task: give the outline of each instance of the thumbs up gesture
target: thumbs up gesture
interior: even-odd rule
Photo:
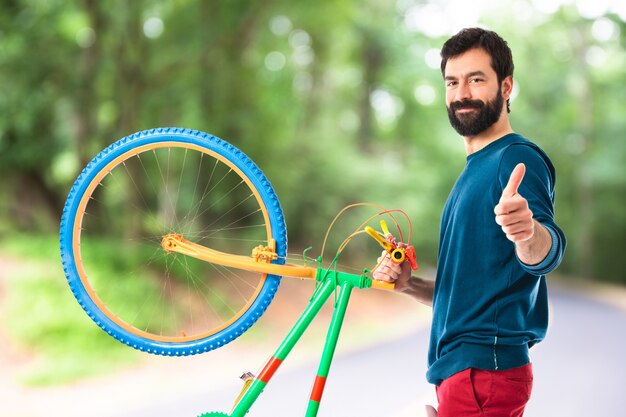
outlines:
[[[526,168],[524,164],[520,163],[514,169],[511,174],[507,185],[503,190],[499,203],[495,206],[494,210],[496,223],[500,225],[507,238],[511,241],[515,243],[527,241],[533,237],[535,232],[535,223],[533,219],[533,214],[529,208],[527,200],[518,193],[518,189],[524,177]]]

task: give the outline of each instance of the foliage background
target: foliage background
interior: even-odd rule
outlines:
[[[406,210],[412,218],[418,255],[423,263],[435,265],[439,215],[448,192],[466,160],[461,140],[449,126],[444,107],[444,90],[439,69],[439,49],[446,38],[464,26],[483,25],[499,32],[509,43],[514,53],[516,90],[511,113],[513,128],[541,145],[552,158],[558,173],[556,215],[568,238],[568,250],[559,272],[580,278],[626,284],[626,264],[619,261],[626,247],[626,179],[623,168],[626,157],[624,102],[626,95],[626,8],[617,1],[556,0],[472,1],[364,0],[288,1],[106,0],[3,0],[0,5],[0,247],[3,255],[32,260],[44,257],[61,270],[56,256],[56,235],[65,197],[78,173],[96,153],[117,139],[139,130],[162,126],[179,126],[207,131],[233,143],[251,157],[272,181],[285,211],[291,246],[319,245],[330,220],[345,205],[363,200]],[[14,314],[22,307],[5,302]]]

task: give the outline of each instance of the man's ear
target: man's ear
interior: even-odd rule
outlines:
[[[508,76],[502,81],[501,86],[501,90],[503,97],[505,101],[509,99],[511,95],[513,90],[513,86],[514,82],[512,76]]]

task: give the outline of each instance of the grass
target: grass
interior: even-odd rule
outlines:
[[[139,355],[132,350],[116,341],[97,327],[82,310],[71,293],[62,270],[56,236],[14,235],[11,240],[0,242],[0,253],[8,264],[1,273],[4,278],[4,298],[0,306],[0,325],[22,353],[26,352],[30,358],[26,364],[18,369],[18,378],[23,384],[31,386],[51,385],[71,382],[83,378],[109,372],[139,360]]]

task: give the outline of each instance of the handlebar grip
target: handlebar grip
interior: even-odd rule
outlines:
[[[386,290],[393,291],[395,288],[395,283],[384,281],[372,279],[371,282],[371,288]]]

